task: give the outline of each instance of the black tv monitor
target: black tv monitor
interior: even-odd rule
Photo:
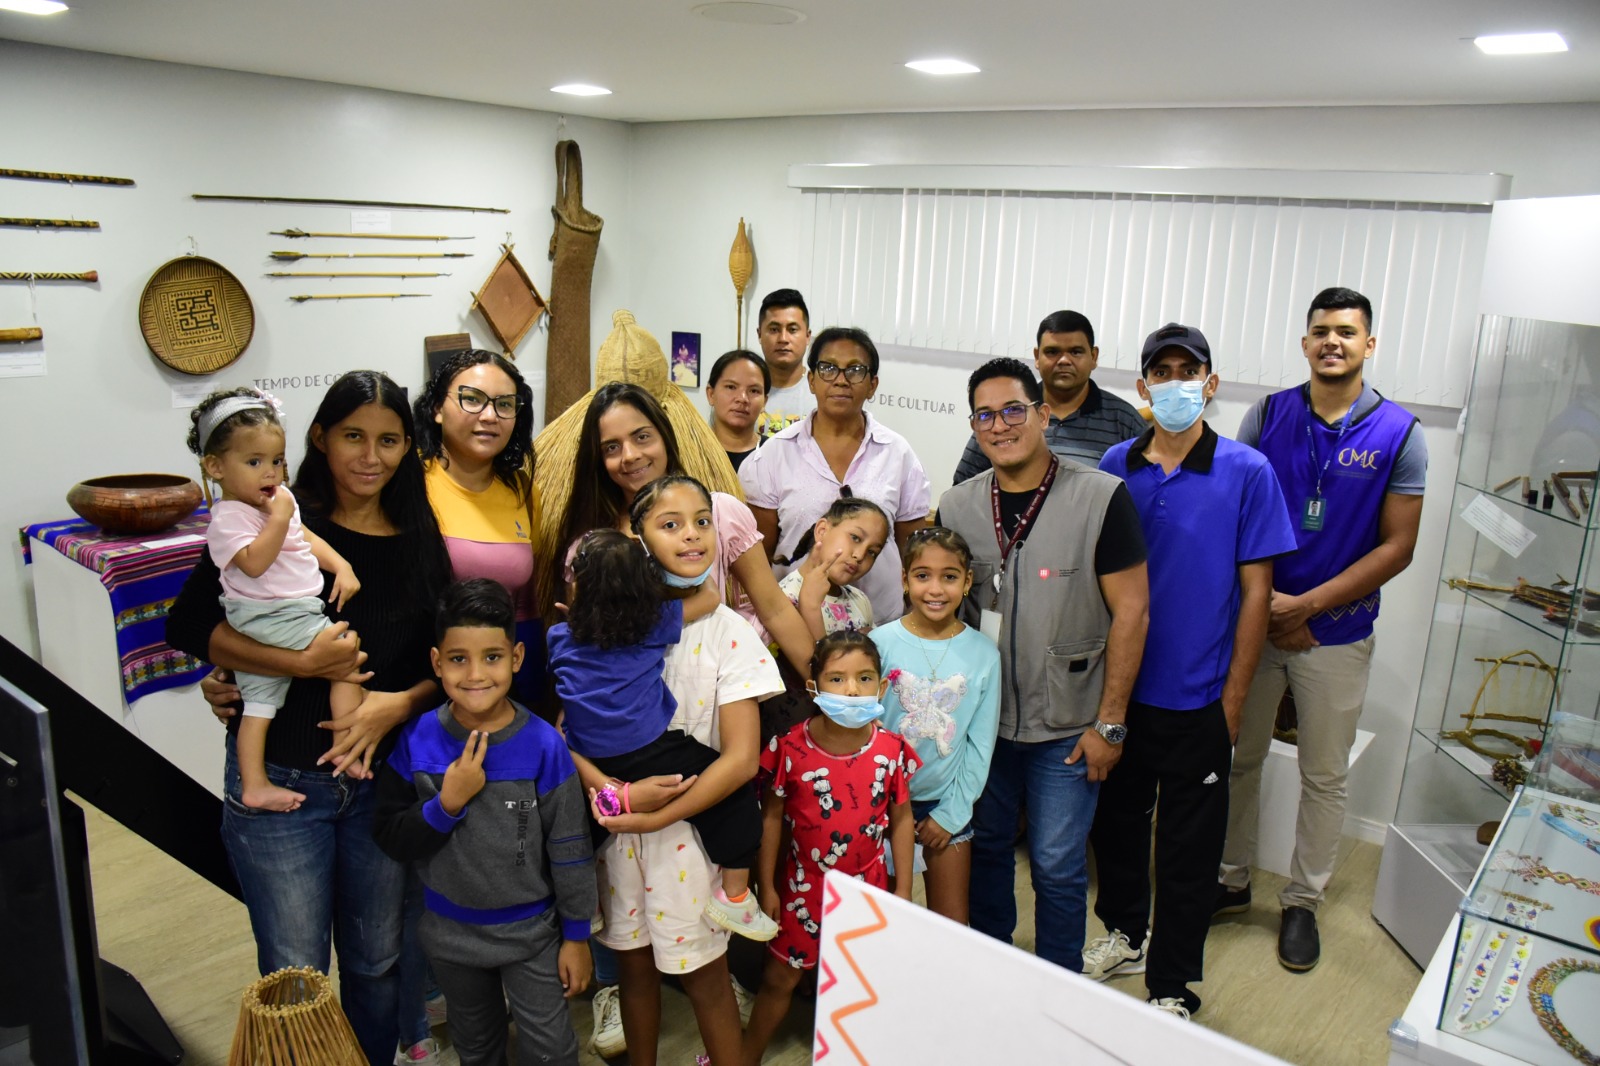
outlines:
[[[98,957],[85,818],[78,801],[90,803],[230,894],[239,894],[217,832],[221,803],[209,792],[15,646],[0,637],[0,1066],[149,1066],[182,1062],[183,1050],[134,976]]]
[[[75,906],[68,888],[67,864],[77,858],[69,855],[60,806],[63,801],[55,772],[48,712],[0,677],[0,956],[10,961],[0,967],[0,1062],[49,1066],[87,1066],[90,1060],[79,941],[85,925],[92,930],[92,919]]]

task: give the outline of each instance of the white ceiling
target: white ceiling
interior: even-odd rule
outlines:
[[[735,25],[711,21],[693,11],[701,0],[69,0],[71,11],[45,19],[0,12],[0,37],[130,56],[632,121],[656,121],[839,113],[1096,107],[1554,102],[1600,101],[1600,2],[1593,0],[1212,0],[1124,0],[1120,3],[1062,0],[785,0],[805,21],[786,26]],[[1573,49],[1566,54],[1495,58],[1480,55],[1469,39],[1481,33],[1552,30],[1563,32]],[[903,69],[904,61],[931,56],[957,56],[983,67],[982,74],[940,79]],[[549,87],[573,80],[608,86],[615,95],[584,100],[550,93]]]

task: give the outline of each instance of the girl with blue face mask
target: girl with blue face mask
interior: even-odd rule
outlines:
[[[694,479],[675,474],[643,488],[629,513],[639,540],[615,530],[596,530],[580,538],[572,560],[566,620],[549,630],[550,663],[565,716],[565,732],[570,749],[610,778],[611,783],[590,793],[598,828],[596,844],[604,843],[606,819],[634,813],[630,783],[672,774],[686,781],[709,770],[727,755],[670,726],[679,705],[662,678],[667,651],[684,636],[685,628],[720,609],[716,585],[705,580],[716,554],[709,493]],[[723,867],[722,885],[707,903],[705,915],[713,924],[754,940],[770,940],[779,929],[760,909],[749,887],[749,873],[759,850],[762,827],[759,805],[747,777],[727,795],[684,819],[697,828],[708,859]],[[754,767],[753,750],[744,761]]]
[[[760,990],[744,1035],[743,1060],[757,1063],[776,1029],[783,1022],[802,971],[818,965],[824,875],[832,869],[887,890],[892,887],[885,853],[892,854],[895,869],[908,872],[892,881],[895,894],[910,899],[913,831],[909,782],[919,763],[908,742],[879,725],[887,685],[876,645],[864,633],[840,631],[819,640],[811,665],[813,680],[808,687],[819,713],[775,740],[762,755],[761,766],[770,779],[763,801],[764,827],[758,876],[762,909],[779,920],[780,933],[771,944]],[[790,843],[788,854],[779,855],[786,825]]]

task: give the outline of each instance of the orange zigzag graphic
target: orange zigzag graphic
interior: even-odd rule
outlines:
[[[833,1025],[862,1066],[869,1066],[868,1062],[842,1024],[842,1019],[849,1015],[871,1008],[879,1002],[879,997],[845,945],[846,940],[864,937],[880,931],[888,926],[887,920],[870,895],[864,895],[864,899],[877,918],[877,923],[838,934],[834,939],[846,961],[866,992],[867,998],[847,1005],[833,1012],[829,1017]]]

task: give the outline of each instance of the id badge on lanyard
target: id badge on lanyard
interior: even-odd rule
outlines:
[[[1312,470],[1316,472],[1316,482],[1313,494],[1303,501],[1299,528],[1306,531],[1321,531],[1325,526],[1327,501],[1322,494],[1322,480],[1333,460],[1337,456],[1342,438],[1350,426],[1356,407],[1360,400],[1359,394],[1341,423],[1333,452],[1319,467],[1313,424],[1313,413],[1308,397],[1306,402],[1308,447]]]
[[[998,482],[991,482],[991,501],[996,540],[1000,550],[1001,566],[992,578],[992,592],[990,609],[980,611],[980,631],[998,643],[1001,625],[1000,605],[999,601],[1001,585],[1005,577],[1010,555],[1022,541],[1038,515],[1051,488],[1059,467],[1059,460],[1052,454],[1050,465],[1010,537],[1006,537],[1001,519],[1000,492]]]

